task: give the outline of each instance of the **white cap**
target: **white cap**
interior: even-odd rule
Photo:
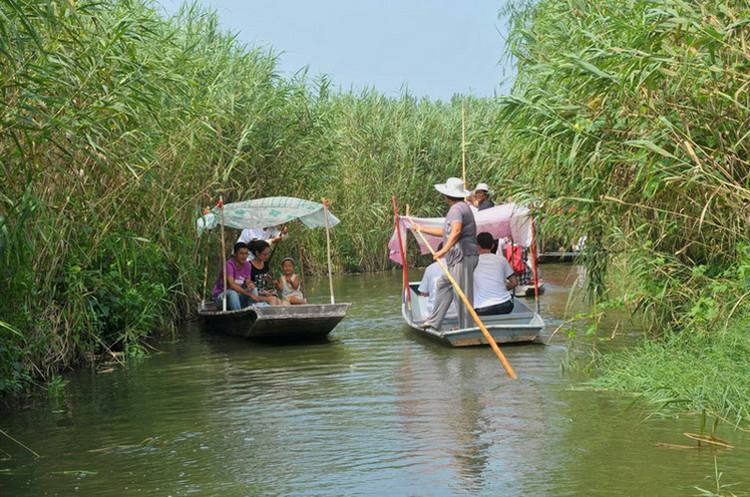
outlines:
[[[479,183],[474,190],[474,192],[479,191],[484,191],[488,193],[488,194],[492,194],[493,193],[490,189],[487,183]]]

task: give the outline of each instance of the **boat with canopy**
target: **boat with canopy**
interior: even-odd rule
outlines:
[[[204,326],[209,330],[247,338],[262,339],[284,339],[295,340],[320,338],[327,336],[345,316],[351,303],[335,303],[331,274],[330,239],[329,229],[341,222],[329,210],[326,202],[321,203],[290,197],[270,197],[246,201],[224,204],[222,200],[212,209],[196,220],[199,234],[220,227],[222,246],[222,262],[225,258],[224,227],[240,229],[252,228],[261,229],[284,224],[297,220],[309,228],[326,228],[330,304],[308,304],[284,306],[250,306],[234,311],[226,309],[226,298],[219,307],[212,301],[202,301],[197,312]],[[207,288],[207,269],[204,281],[204,296]]]
[[[494,340],[499,344],[518,342],[537,342],[544,327],[544,322],[539,313],[539,300],[538,279],[535,260],[534,220],[528,209],[516,204],[508,203],[473,213],[478,232],[489,232],[495,239],[508,237],[517,245],[530,249],[533,278],[535,285],[535,310],[519,300],[515,298],[513,310],[510,314],[482,316],[482,321]],[[427,227],[443,228],[445,222],[445,218],[419,218],[399,215],[395,212],[394,232],[389,242],[389,256],[392,261],[403,267],[402,315],[407,324],[419,334],[432,338],[456,347],[485,344],[489,343],[478,326],[461,329],[457,329],[457,317],[446,316],[439,330],[419,328],[419,326],[427,317],[426,307],[428,299],[420,295],[417,290],[419,282],[409,282],[405,247],[407,242],[406,236],[415,224]],[[416,239],[422,255],[436,251],[441,238],[435,236],[420,234]]]

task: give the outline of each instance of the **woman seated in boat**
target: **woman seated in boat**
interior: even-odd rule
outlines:
[[[511,291],[518,283],[515,273],[506,259],[491,253],[494,242],[492,235],[486,232],[477,234],[477,240],[479,255],[478,262],[474,272],[474,306],[477,314],[483,315],[509,314],[513,309],[513,301]]]
[[[292,257],[287,257],[282,260],[281,266],[283,275],[276,281],[276,288],[281,294],[282,302],[286,302],[292,305],[301,305],[307,303],[301,290],[301,286],[299,277],[295,272],[295,261]]]
[[[232,256],[227,260],[224,269],[218,275],[212,291],[212,296],[218,308],[223,310],[224,291],[226,287],[226,310],[238,310],[253,304],[267,305],[267,300],[257,294],[256,290],[251,278],[252,268],[248,261],[249,251],[247,244],[240,242],[235,244]]]
[[[261,240],[253,240],[250,244],[249,248],[254,257],[249,264],[251,272],[250,279],[255,287],[255,295],[261,301],[271,305],[280,305],[282,301],[276,296],[272,286],[272,279],[269,273],[269,266],[268,262],[271,255],[271,248],[268,242]]]

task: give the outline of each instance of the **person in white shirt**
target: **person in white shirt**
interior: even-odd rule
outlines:
[[[285,226],[280,229],[273,227],[263,228],[265,229],[249,228],[243,229],[237,241],[237,243],[241,242],[247,244],[254,240],[263,240],[268,242],[272,247],[282,239],[286,234],[289,229]],[[248,261],[252,261],[255,258],[251,251]]]
[[[510,291],[518,284],[516,275],[507,260],[502,256],[490,253],[495,241],[490,233],[484,232],[477,235],[477,239],[479,254],[478,262],[474,272],[474,303],[475,311],[480,315],[487,315],[506,314],[511,312],[513,308],[513,299]]]

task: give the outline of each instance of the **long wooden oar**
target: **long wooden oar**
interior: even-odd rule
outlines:
[[[474,321],[497,356],[505,370],[508,376],[512,379],[517,379],[517,376],[512,367],[492,336],[487,329],[476,312],[461,288],[453,277],[442,259],[437,259],[439,266],[452,285],[456,293],[466,307]],[[435,253],[431,246],[424,236],[419,230],[415,230],[434,257]],[[416,224],[411,217],[407,216],[407,218],[412,224]]]

